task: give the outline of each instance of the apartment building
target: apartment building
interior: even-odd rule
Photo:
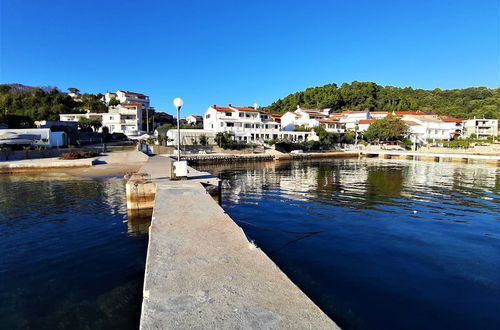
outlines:
[[[108,127],[110,133],[123,133],[128,136],[136,136],[141,135],[143,118],[143,105],[140,103],[124,103],[117,106],[109,107],[108,113],[102,115],[102,125]]]
[[[296,111],[290,111],[282,115],[280,119],[282,129],[285,131],[293,131],[297,126],[309,128],[313,128],[319,126],[323,126],[327,131],[339,133],[343,133],[345,130],[345,125],[339,121],[336,117],[329,115],[330,109],[324,109],[320,110],[314,109],[302,109],[298,105]]]
[[[289,132],[281,130],[280,119],[283,120],[279,115],[270,113],[266,111],[252,107],[238,107],[230,104],[226,106],[211,105],[205,112],[203,116],[203,124],[204,130],[214,132],[224,132],[233,136],[235,140],[251,142],[262,142],[273,139],[288,139],[294,141],[307,140],[314,133],[308,132]]]
[[[125,103],[139,103],[145,108],[149,108],[150,104],[149,96],[144,94],[140,93],[118,90],[116,93],[108,92],[104,95],[104,99],[105,103],[109,105],[110,100],[114,98],[122,104]]]
[[[478,139],[485,139],[489,136],[498,136],[498,128],[499,128],[498,124],[499,120],[497,119],[478,119],[474,118],[474,119],[465,120],[463,123],[463,137],[469,137],[474,133]]]
[[[144,119],[150,115],[154,117],[154,108],[150,107],[150,103],[149,96],[140,93],[118,90],[116,93],[106,92],[102,101],[108,105],[108,113],[92,113],[88,112],[83,114],[60,114],[60,120],[67,122],[77,122],[80,117],[92,119],[100,119],[103,127],[107,127],[110,133],[122,133],[130,137],[136,137],[141,135],[148,127],[144,123]],[[111,106],[109,104],[112,99],[116,99],[121,104]],[[153,124],[148,128],[153,129]]]
[[[423,114],[420,113],[411,115],[405,114],[400,117],[408,125],[408,132],[410,136],[415,136],[420,143],[426,143],[431,139],[434,143],[438,140],[451,140],[456,134],[457,130],[456,126],[458,119],[453,120],[449,119],[443,120],[438,116],[434,114]]]

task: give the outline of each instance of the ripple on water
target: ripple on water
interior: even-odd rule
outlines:
[[[223,179],[223,206],[228,213],[263,250],[326,312],[345,329],[414,328],[438,329],[447,328],[500,329],[500,239],[500,205],[498,169],[489,165],[382,160],[359,160],[266,163],[262,164],[236,164],[205,169],[219,174]]]

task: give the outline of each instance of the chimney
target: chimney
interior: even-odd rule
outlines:
[[[227,105],[230,107],[232,107],[232,104]]]

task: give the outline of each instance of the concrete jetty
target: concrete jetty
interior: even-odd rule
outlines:
[[[132,177],[127,185],[138,186],[140,181],[154,185],[154,200],[144,284],[143,300],[140,329],[337,329],[336,324],[325,314],[257,247],[248,241],[243,231],[212,198],[203,185],[214,185],[216,177],[190,168],[188,180],[169,180],[172,158],[156,156],[149,159],[136,177]]]
[[[482,155],[459,153],[454,154],[452,153],[433,153],[419,152],[397,151],[375,150],[377,151],[364,151],[360,152],[360,155],[366,157],[377,157],[381,159],[397,159],[416,160],[440,162],[452,162],[475,163],[486,163],[494,165],[500,165],[500,155]]]
[[[12,161],[4,161],[0,163],[0,174],[6,174],[24,172],[28,172],[45,171],[48,169],[56,169],[79,168],[92,167],[97,161],[97,157],[92,158],[84,159],[65,160],[61,160],[57,158],[31,159]]]

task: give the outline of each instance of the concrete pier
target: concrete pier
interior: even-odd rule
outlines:
[[[469,154],[435,153],[412,152],[398,151],[392,151],[378,150],[376,151],[360,151],[361,155],[368,158],[377,157],[380,159],[409,159],[438,162],[446,161],[467,163],[470,162],[481,162],[499,166],[500,164],[500,155],[479,155]]]
[[[140,329],[337,329],[336,324],[330,319],[257,247],[248,241],[243,231],[212,198],[203,185],[213,184],[214,176],[191,169],[189,180],[169,181],[171,158],[157,156],[151,158],[141,170],[146,182],[155,185],[153,214],[149,232],[150,236],[147,257]]]

